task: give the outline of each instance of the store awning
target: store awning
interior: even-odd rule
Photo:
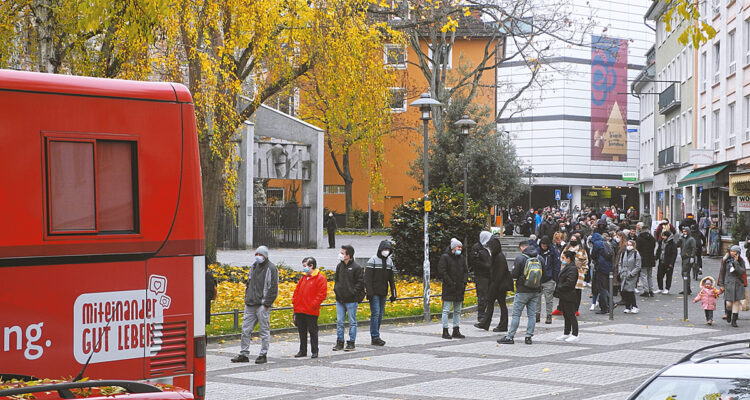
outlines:
[[[679,181],[678,186],[681,187],[697,184],[712,182],[717,178],[715,177],[730,165],[728,163],[723,165],[715,166],[692,171]]]
[[[729,178],[729,196],[746,196],[750,195],[750,172],[744,171],[746,172],[740,172],[730,173]]]

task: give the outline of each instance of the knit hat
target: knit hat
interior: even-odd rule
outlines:
[[[531,234],[529,238],[529,240],[537,241],[535,240],[537,240],[537,236],[535,234]]]
[[[736,245],[732,245],[734,246],[731,246],[730,251],[735,251],[733,252],[741,253],[741,249],[740,246]]]
[[[451,238],[450,243],[450,249],[452,250],[460,246],[462,247],[463,246],[461,242],[457,239],[455,238]]]
[[[487,231],[481,231],[479,235],[479,241],[482,246],[486,246],[490,239],[492,235],[491,232]]]
[[[550,246],[552,242],[551,243],[551,239],[547,236],[543,236],[540,241],[540,244],[544,244],[548,246]]]
[[[268,259],[268,248],[265,246],[259,246],[256,251],[255,254],[259,254]]]

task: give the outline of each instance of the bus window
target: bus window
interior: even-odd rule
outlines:
[[[48,191],[49,197],[49,234],[124,233],[133,233],[138,231],[137,216],[137,175],[135,151],[135,142],[101,140],[83,141],[53,139],[49,141],[48,159],[49,173]]]

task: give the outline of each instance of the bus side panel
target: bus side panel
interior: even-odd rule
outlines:
[[[146,353],[146,378],[156,378],[188,373],[193,374],[194,345],[193,341],[194,317],[193,272],[193,257],[189,256],[181,257],[160,257],[149,259],[147,263],[147,271],[150,281],[148,285],[148,295],[149,299],[162,307],[164,316],[162,324],[156,324],[151,327],[154,339],[151,351]]]
[[[163,320],[161,310],[146,301],[145,261],[33,266],[0,268],[0,273],[4,284],[0,300],[0,372],[32,375],[42,378],[55,378],[76,376],[93,352],[84,376],[105,379],[143,379],[144,360],[143,353],[149,342],[148,327]]]
[[[179,205],[175,222],[167,242],[157,256],[189,255],[204,255],[204,231],[201,174],[197,135],[193,104],[182,104],[183,139],[182,143],[183,155]]]

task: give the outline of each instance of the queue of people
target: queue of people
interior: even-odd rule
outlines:
[[[576,342],[580,340],[577,319],[584,289],[590,287],[591,311],[607,315],[620,305],[626,315],[640,313],[636,295],[646,298],[669,294],[676,260],[679,252],[685,285],[680,294],[692,295],[691,280],[702,276],[701,255],[704,243],[696,224],[681,223],[679,235],[668,220],[660,221],[652,236],[645,221],[638,221],[632,230],[616,225],[606,213],[599,217],[580,214],[575,222],[567,220],[568,215],[546,213],[539,231],[543,236],[532,235],[518,244],[519,253],[510,269],[498,235],[483,230],[467,255],[462,242],[453,238],[437,265],[442,284],[442,339],[464,339],[459,326],[466,287],[472,270],[477,292],[477,320],[474,327],[489,331],[496,302],[500,308],[500,320],[493,332],[503,333],[497,342],[501,344],[513,344],[525,309],[527,319],[523,342],[531,345],[536,323],[540,323],[543,310],[546,324],[551,324],[553,315],[563,315],[564,327],[559,341]],[[342,245],[334,277],[334,290],[336,302],[336,342],[332,351],[354,351],[357,333],[357,307],[366,297],[370,307],[370,333],[372,346],[383,346],[387,343],[381,338],[380,329],[387,300],[396,301],[397,294],[394,276],[393,244],[385,239],[363,268],[355,260],[353,246]],[[270,311],[278,294],[278,271],[265,246],[259,246],[255,253],[255,261],[248,271],[240,352],[231,362],[249,362],[250,334],[259,325],[261,348],[255,364],[266,364],[270,340]],[[741,299],[745,300],[746,266],[739,246],[732,246],[723,259],[718,278],[704,277],[700,282],[694,302],[700,302],[708,325],[712,324],[718,300],[723,294],[725,308],[723,318],[736,328]],[[309,336],[311,358],[318,358],[318,319],[320,307],[327,295],[327,281],[312,256],[302,259],[302,274],[292,298],[294,324],[299,328],[300,348],[295,357],[306,357]],[[508,291],[515,291],[511,314],[505,301]],[[747,240],[748,248],[746,256],[750,257],[750,235]],[[618,295],[622,298],[617,303],[611,300]],[[349,324],[348,337],[345,331],[347,319]],[[656,284],[652,276],[656,267]]]

